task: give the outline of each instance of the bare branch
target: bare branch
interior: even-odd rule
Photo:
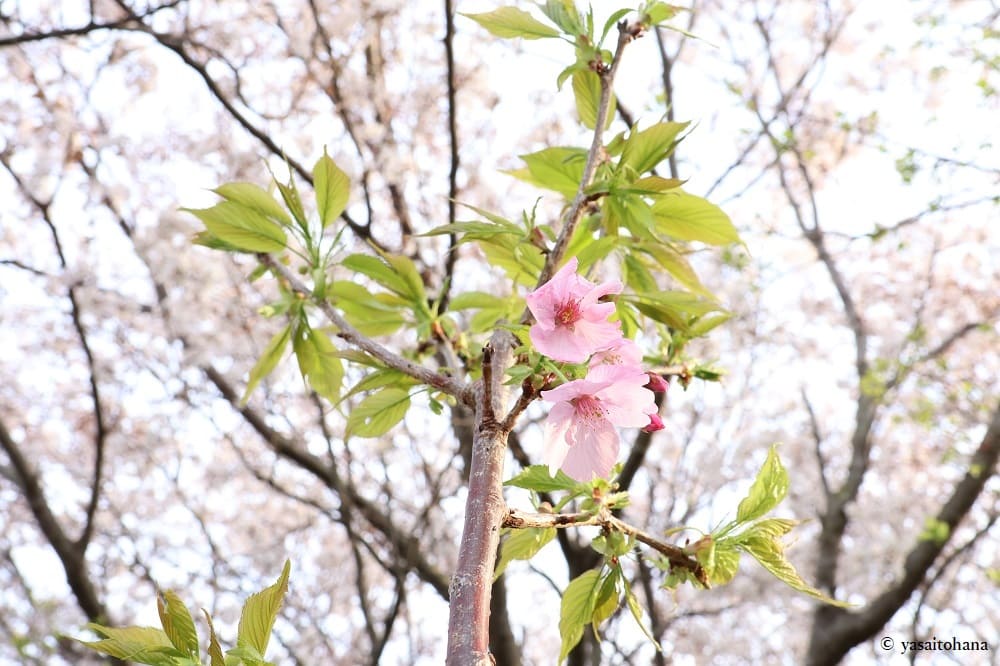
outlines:
[[[853,647],[870,638],[902,607],[925,578],[929,570],[945,547],[958,524],[967,514],[982,493],[987,483],[996,474],[997,462],[1000,457],[1000,405],[997,406],[982,442],[970,461],[966,475],[955,487],[951,495],[935,516],[935,521],[947,526],[949,537],[942,540],[920,539],[914,544],[906,557],[902,576],[860,610],[852,612],[830,606],[823,606],[818,609],[809,648],[808,663],[814,666],[834,666]]]

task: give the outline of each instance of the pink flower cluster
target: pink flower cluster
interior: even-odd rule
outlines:
[[[654,391],[667,390],[664,378],[641,369],[641,352],[636,344],[622,336],[619,322],[607,321],[615,309],[614,303],[601,303],[599,299],[606,295],[620,293],[623,285],[617,280],[595,285],[577,274],[577,259],[573,258],[548,281],[526,297],[527,304],[536,321],[529,331],[530,339],[539,352],[557,361],[581,363],[589,359],[587,376],[540,393],[543,399],[554,404],[544,425],[545,461],[552,475],[560,468],[573,479],[586,482],[594,476],[607,477],[618,456],[621,441],[615,427],[638,427],[650,432],[664,428],[654,401]]]

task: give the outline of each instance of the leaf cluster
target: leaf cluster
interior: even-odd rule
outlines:
[[[275,666],[264,658],[271,633],[287,591],[291,564],[287,560],[281,574],[274,584],[252,595],[245,601],[238,624],[236,646],[224,652],[217,638],[211,616],[203,610],[209,632],[207,650],[208,662],[202,660],[199,639],[193,618],[189,610],[176,593],[168,590],[157,599],[157,606],[162,628],[134,626],[119,628],[92,623],[86,626],[101,638],[96,641],[77,641],[87,647],[103,654],[141,664],[156,666],[231,666]]]

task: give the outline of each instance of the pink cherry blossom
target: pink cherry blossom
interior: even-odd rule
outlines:
[[[591,358],[589,364],[590,368],[594,368],[600,365],[612,365],[625,366],[638,369],[641,365],[642,359],[642,350],[634,341],[620,337],[605,348],[597,351]]]
[[[576,274],[578,262],[573,258],[547,282],[526,297],[526,302],[536,322],[529,331],[529,335],[537,351],[555,360],[573,363],[585,362],[594,352],[607,347],[621,338],[620,322],[607,322],[608,317],[615,312],[615,304],[598,302],[602,296],[619,293],[623,285],[617,279],[596,285]]]
[[[570,381],[554,389],[540,392],[543,400],[554,403],[544,426],[545,460],[552,475],[560,468],[573,479],[586,482],[594,476],[607,477],[617,458],[620,446],[620,439],[616,427],[648,427],[651,423],[651,417],[657,410],[652,392],[645,388],[648,378],[644,372],[633,367],[602,364],[590,370],[585,379]]]

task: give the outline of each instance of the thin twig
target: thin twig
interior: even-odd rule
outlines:
[[[258,259],[286,282],[292,291],[311,300],[337,329],[336,335],[348,343],[387,365],[421,382],[453,396],[465,405],[473,406],[474,398],[471,388],[462,381],[437,372],[415,363],[386,348],[363,335],[346,321],[328,301],[314,298],[310,289],[295,276],[290,269],[269,255],[259,254]]]

